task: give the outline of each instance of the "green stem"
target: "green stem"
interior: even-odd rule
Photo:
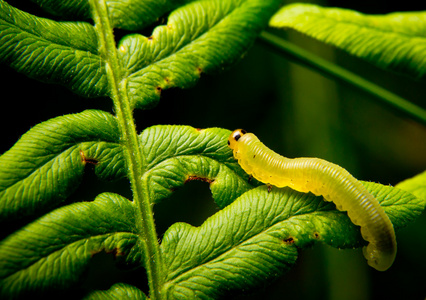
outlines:
[[[296,62],[318,71],[326,76],[346,82],[354,86],[375,96],[388,105],[404,113],[408,116],[417,120],[426,125],[426,110],[418,106],[359,76],[351,72],[325,60],[277,36],[268,32],[262,32],[260,36],[261,37],[261,41],[274,50],[289,57]]]
[[[103,55],[107,63],[107,71],[111,94],[117,119],[120,127],[122,144],[125,146],[125,155],[127,168],[133,194],[133,199],[139,210],[140,215],[137,219],[136,227],[138,232],[145,244],[145,266],[148,276],[151,299],[157,300],[162,298],[160,293],[162,284],[163,274],[162,270],[163,265],[151,206],[147,188],[142,179],[143,171],[143,167],[142,155],[132,111],[127,95],[126,86],[126,82],[122,75],[122,71],[120,66],[112,28],[108,16],[105,0],[91,0],[93,17],[97,31],[99,34],[101,46],[100,51]]]

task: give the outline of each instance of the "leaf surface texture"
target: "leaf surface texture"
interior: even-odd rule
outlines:
[[[358,12],[340,8],[326,8],[310,4],[294,4],[285,6],[273,16],[269,26],[281,28],[291,28],[326,43],[330,44],[383,68],[404,73],[416,77],[424,77],[426,70],[426,11],[414,12],[400,12],[383,15],[366,15]]]
[[[248,285],[255,286],[286,272],[296,261],[299,249],[306,248],[317,242],[322,242],[337,248],[350,248],[365,245],[365,241],[361,237],[359,228],[352,223],[345,212],[338,211],[332,203],[324,202],[323,198],[294,191],[289,188],[273,189],[269,193],[265,185],[244,194],[230,205],[207,220],[199,228],[183,223],[174,224],[165,234],[162,247],[167,268],[167,281],[165,291],[170,299],[185,298],[215,299],[225,291],[240,289]],[[396,230],[407,225],[418,217],[426,205],[425,201],[399,189],[372,183],[365,183],[366,187],[379,201],[389,216]]]
[[[7,298],[28,295],[54,289],[66,289],[79,281],[92,257],[97,253],[104,251],[108,253],[114,253],[120,264],[140,266],[144,248],[137,235],[133,233],[135,226],[135,213],[132,202],[116,194],[105,193],[100,195],[92,202],[82,202],[63,207],[49,213],[19,230],[0,242],[0,298]]]
[[[110,180],[125,177],[124,161],[122,155],[122,148],[119,142],[118,128],[114,116],[98,110],[88,110],[81,113],[58,117],[42,123],[34,127],[25,134],[21,138],[12,148],[0,157],[0,220],[13,219],[39,213],[49,208],[56,206],[69,196],[78,186],[82,178],[86,165],[90,160],[95,166],[95,172],[100,178]]]
[[[123,1],[110,0],[106,1],[111,27],[132,30],[139,30],[147,27],[168,13],[166,24],[157,26],[149,37],[137,33],[125,35],[117,44],[115,52],[107,55],[116,55],[119,59],[122,87],[133,108],[148,108],[158,103],[162,90],[174,87],[185,88],[195,85],[202,73],[212,73],[220,71],[239,60],[261,30],[267,25],[267,21],[277,8],[279,0],[250,0],[154,1],[127,0]],[[79,94],[88,97],[114,96],[114,86],[108,78],[111,67],[100,40],[101,34],[96,27],[85,21],[90,17],[89,1],[57,1],[37,0],[36,2],[50,12],[61,16],[69,14],[70,18],[77,21],[58,22],[38,17],[19,10],[0,0],[0,59],[26,75],[43,81],[62,84]]]

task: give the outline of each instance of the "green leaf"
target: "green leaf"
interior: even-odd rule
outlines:
[[[90,97],[107,95],[108,89],[104,63],[98,53],[98,45],[97,36],[93,26],[87,23],[57,22],[42,18],[39,18],[14,8],[1,0],[0,5],[0,62],[6,62],[13,68],[33,78],[48,82],[63,84],[78,94]]]
[[[358,12],[339,8],[324,8],[316,5],[306,4],[294,4],[285,6],[273,16],[269,26],[281,28],[291,28],[326,43],[330,44],[383,68],[404,73],[417,77],[423,77],[426,73],[426,11],[393,13],[385,15],[365,15]]]
[[[143,131],[140,137],[140,143],[143,147],[142,151],[147,168],[143,179],[147,181],[152,202],[157,203],[163,199],[169,197],[174,190],[189,180],[201,180],[209,182],[214,200],[220,207],[224,207],[252,187],[248,182],[248,176],[241,169],[233,158],[231,149],[227,145],[227,140],[231,132],[220,128],[212,128],[200,130],[187,126],[154,126]]]
[[[424,172],[417,175],[412,178],[407,179],[397,184],[396,187],[409,192],[418,197],[426,200],[426,171],[424,171]]]
[[[118,283],[113,285],[109,290],[103,291],[96,291],[92,292],[83,299],[86,300],[121,300],[126,299],[139,300],[143,300],[148,299],[142,291],[133,286],[126,284],[122,283]]]
[[[264,27],[280,1],[274,0],[232,0],[228,1],[209,0],[205,1],[196,1],[175,10],[169,15],[167,25],[156,27],[150,38],[140,35],[129,35],[122,39],[118,47],[121,62],[127,72],[127,87],[130,100],[135,107],[148,107],[157,103],[162,90],[173,87],[186,88],[195,84],[202,73],[210,73],[218,71],[240,59],[243,53],[253,42],[260,30]]]
[[[279,0],[230,0],[225,2],[217,0],[196,1],[178,8],[169,15],[167,25],[157,27],[149,38],[139,34],[126,35],[120,42],[116,53],[106,55],[104,47],[97,36],[113,35],[84,22],[57,22],[37,17],[21,11],[0,0],[0,61],[6,62],[19,72],[44,81],[62,84],[79,94],[89,97],[114,95],[115,85],[107,80],[107,71],[112,67],[108,55],[118,55],[120,62],[121,73],[127,95],[133,107],[146,108],[157,104],[162,90],[173,87],[185,88],[194,85],[198,80],[201,73],[210,73],[219,71],[238,60],[252,43],[277,8]],[[166,12],[187,1],[179,0],[168,2],[127,0],[129,1],[107,1],[110,25],[126,29],[139,29],[148,25],[159,18]],[[62,15],[72,6],[71,14],[86,19],[88,2],[61,1],[40,1],[40,5],[47,5],[46,9]]]
[[[71,194],[78,186],[83,175],[86,163],[95,164],[95,172],[101,179],[110,180],[119,178],[125,175],[124,161],[122,157],[122,149],[119,143],[118,129],[115,118],[108,113],[96,110],[88,110],[81,113],[58,117],[42,123],[34,127],[27,133],[8,151],[0,157],[0,220],[11,219],[35,214],[58,204]]]
[[[175,7],[195,0],[173,0],[169,1],[147,0],[105,0],[109,13],[109,17],[114,27],[129,30],[139,30],[152,23],[158,20],[158,18]],[[81,20],[81,19],[85,20],[91,18],[89,1],[61,0],[31,0],[49,13],[63,17],[67,19]]]
[[[113,27],[130,30],[136,30],[141,29],[150,24],[156,21],[167,12],[178,6],[188,2],[195,1],[193,0],[173,0],[169,1],[147,0],[142,1],[138,0],[107,0],[106,4],[110,13],[109,15],[112,22]]]
[[[89,1],[69,0],[31,0],[32,2],[36,3],[43,9],[51,14],[60,16],[69,19],[67,20],[76,19],[83,19],[83,20],[91,18],[90,11],[90,6]]]
[[[50,213],[19,230],[0,242],[0,298],[5,299],[32,295],[49,290],[60,290],[68,288],[79,281],[93,256],[100,252],[113,253],[120,264],[128,266],[138,266],[142,264],[143,246],[134,231],[136,214],[132,202],[116,194],[106,193],[98,196],[94,202],[75,203],[58,209]]]
[[[334,204],[323,201],[322,197],[316,197],[311,194],[300,193],[287,188],[278,189],[274,187],[270,193],[265,185],[244,194],[231,204],[205,221],[199,228],[183,223],[175,224],[165,233],[162,248],[166,266],[167,281],[164,287],[164,291],[170,299],[215,299],[220,295],[231,290],[246,288],[262,284],[275,278],[290,269],[296,261],[300,249],[308,247],[317,242],[322,242],[338,248],[347,248],[358,247],[365,244],[359,232],[359,228],[352,223],[345,213],[336,210]],[[416,198],[407,192],[387,186],[373,183],[366,183],[366,187],[383,205],[396,230],[416,219],[424,209],[426,201]]]
[[[395,229],[398,230],[405,227],[412,222],[424,211],[426,204],[426,199],[416,197],[411,193],[397,187],[387,186],[371,182],[362,182],[366,187],[379,201],[384,210],[389,217]]]

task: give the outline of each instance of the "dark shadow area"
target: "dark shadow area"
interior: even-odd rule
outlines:
[[[154,213],[157,229],[158,236],[161,238],[166,230],[172,225],[177,222],[184,222],[195,226],[199,226],[210,216],[219,210],[219,209],[213,200],[207,183],[199,181],[190,181],[181,188],[177,189],[169,199],[165,199],[154,206]]]

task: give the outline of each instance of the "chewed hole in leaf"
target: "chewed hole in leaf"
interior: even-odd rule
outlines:
[[[155,28],[159,26],[161,26],[167,24],[168,14],[168,13],[160,17],[159,17],[157,21],[152,23],[148,26],[137,32],[144,36],[150,41],[153,41],[154,39],[152,35]],[[126,35],[133,34],[134,32],[127,30],[118,28],[114,28],[114,38],[116,42],[117,46],[120,43],[121,39],[125,37]],[[170,25],[166,27],[168,28],[172,27]],[[118,49],[121,50],[123,49]]]
[[[144,291],[148,291],[146,276],[146,274],[143,268],[131,269],[133,270],[126,269],[124,265],[117,264],[117,261],[113,254],[102,251],[93,256],[90,261],[86,275],[83,281],[83,288],[86,286],[92,289],[106,290],[112,285],[117,282],[123,282],[135,286]]]
[[[91,258],[92,258],[97,255],[101,253],[106,253],[104,254],[112,255],[115,260],[118,257],[122,257],[126,255],[127,254],[123,251],[122,251],[116,247],[114,248],[109,250],[103,249],[99,249],[92,251],[91,252]]]
[[[169,199],[162,201],[154,206],[157,227],[157,231],[160,236],[173,224],[177,222],[184,222],[195,226],[199,226],[210,216],[217,212],[218,208],[213,199],[209,188],[209,184],[205,182],[197,180],[189,180],[183,187],[179,188],[173,193]]]
[[[210,184],[214,182],[214,180],[212,179],[196,176],[188,176],[187,181],[186,179],[185,183],[196,180],[209,183]]]
[[[143,35],[150,38],[147,39],[152,39],[152,34],[155,28],[159,26],[167,24],[168,16],[169,14],[167,13],[160,17],[159,17],[157,21],[146,27],[139,32]]]
[[[289,237],[285,239],[284,242],[284,243],[289,244],[294,244],[294,242],[295,242],[293,237]]]
[[[114,38],[117,46],[119,44],[120,40],[124,37],[129,34],[131,34],[131,32],[127,30],[116,28],[114,30]],[[121,51],[126,50],[120,48],[119,50]]]
[[[84,151],[80,150],[80,154],[81,160],[83,163],[83,164],[87,164],[88,162],[88,164],[97,165],[99,162],[95,159],[88,157],[85,155]]]

